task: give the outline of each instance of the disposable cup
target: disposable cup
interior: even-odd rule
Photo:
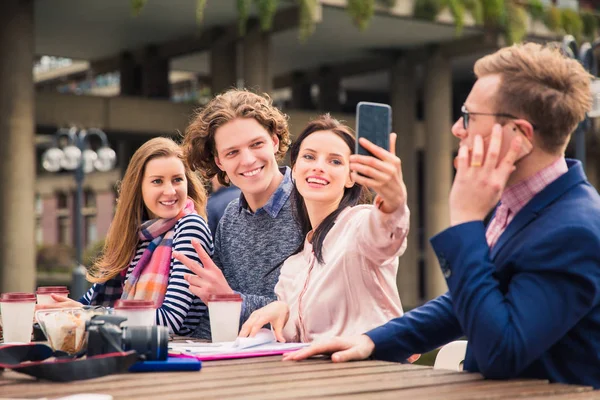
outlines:
[[[38,287],[36,294],[38,304],[51,304],[56,303],[51,295],[55,294],[63,296],[68,296],[69,292],[66,286],[48,286],[44,287]]]
[[[119,300],[115,303],[114,314],[120,316],[125,317],[128,319],[121,324],[121,326],[151,326],[155,325],[155,320],[156,310],[154,302],[145,300]]]
[[[210,295],[207,304],[209,312],[212,342],[224,342],[235,341],[238,335],[242,302],[242,297],[238,294],[230,294],[226,295]]]
[[[31,339],[35,306],[36,302],[36,296],[32,293],[13,292],[11,293],[5,293],[0,296],[0,309],[2,321],[3,333],[3,338],[5,343],[29,343]]]

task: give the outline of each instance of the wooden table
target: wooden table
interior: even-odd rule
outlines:
[[[497,381],[483,380],[480,374],[437,370],[428,367],[376,361],[366,361],[336,364],[327,359],[314,359],[301,362],[282,362],[280,356],[248,359],[205,362],[200,372],[161,373],[137,373],[114,375],[96,379],[69,383],[55,383],[35,380],[22,374],[6,370],[0,377],[0,398],[56,398],[77,393],[99,393],[110,394],[116,399],[142,398],[147,399],[265,399],[323,398],[330,397],[345,399],[501,399],[523,398],[528,399],[600,399],[600,391],[592,393],[592,388],[572,385],[553,384],[540,380],[525,380]]]

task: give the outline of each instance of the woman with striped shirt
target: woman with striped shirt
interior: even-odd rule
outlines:
[[[87,279],[95,285],[77,302],[61,296],[53,295],[57,303],[49,305],[39,305],[37,309],[89,305],[100,305],[112,307],[118,299],[153,300],[156,306],[156,324],[168,327],[171,332],[182,335],[190,334],[195,329],[200,317],[208,311],[201,300],[190,292],[184,276],[192,271],[171,256],[174,250],[200,262],[191,242],[195,238],[210,255],[213,251],[212,236],[205,220],[206,193],[198,178],[186,165],[179,145],[167,138],[154,138],[142,145],[132,157],[120,187],[120,194],[114,219],[107,236],[103,253],[88,272]]]

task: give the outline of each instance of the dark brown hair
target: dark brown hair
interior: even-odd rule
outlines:
[[[287,120],[287,116],[274,106],[268,95],[259,95],[246,90],[232,89],[214,97],[204,108],[198,110],[186,130],[183,145],[186,159],[192,170],[197,170],[208,180],[217,175],[219,182],[224,185],[228,186],[230,182],[225,172],[219,169],[214,159],[216,155],[214,136],[217,129],[227,123],[237,118],[253,118],[268,131],[270,135],[276,135],[279,140],[279,147],[275,156],[278,162],[285,156],[290,144],[290,135]]]
[[[336,210],[327,216],[319,225],[313,233],[313,250],[316,258],[319,263],[323,263],[323,243],[328,233],[334,225],[337,217],[345,208],[361,204],[369,203],[372,196],[366,187],[355,183],[352,187],[344,189],[344,194]],[[353,153],[355,146],[355,138],[350,128],[332,117],[327,113],[310,122],[300,134],[291,147],[290,153],[292,169],[295,166],[300,150],[302,142],[313,133],[319,131],[330,131],[343,139]],[[303,198],[294,184],[293,197],[293,204],[294,216],[301,227],[303,235],[306,235],[309,231],[313,229],[308,214]],[[295,253],[302,251],[304,247],[303,241]]]

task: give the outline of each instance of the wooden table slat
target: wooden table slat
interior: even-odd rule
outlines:
[[[112,395],[115,400],[140,398],[147,399],[249,399],[292,399],[333,397],[337,399],[380,399],[409,400],[432,399],[457,400],[482,399],[492,400],[523,399],[583,399],[600,398],[600,392],[590,392],[590,387],[571,385],[551,384],[542,380],[525,380],[495,381],[485,380],[478,374],[464,373],[432,369],[427,367],[376,361],[365,361],[339,364],[333,363],[328,359],[315,359],[302,362],[282,362],[280,356],[260,358],[206,362],[200,372],[122,374],[84,381],[65,383],[38,381],[24,375],[6,370],[0,377],[0,398],[55,398],[77,393],[103,393]]]
[[[93,391],[104,391],[108,385],[111,391],[117,391],[121,395],[127,396],[167,394],[172,391],[203,391],[214,389],[240,387],[242,391],[251,391],[255,385],[260,391],[266,385],[281,384],[285,385],[291,380],[297,385],[302,386],[305,380],[309,386],[319,380],[326,380],[332,377],[338,377],[357,376],[361,380],[370,375],[379,375],[383,373],[396,373],[404,370],[406,377],[417,376],[423,376],[419,369],[411,370],[400,364],[389,363],[388,365],[373,366],[366,369],[356,369],[346,368],[326,372],[310,370],[305,368],[303,373],[289,374],[279,374],[275,372],[270,374],[256,375],[246,378],[217,375],[210,376],[197,373],[190,373],[177,375],[173,373],[167,375],[158,373],[144,374],[136,380],[136,388],[132,388],[130,380],[114,380],[109,383],[105,382],[96,383],[92,380],[86,382],[86,389]],[[41,383],[36,386],[36,390],[43,390],[46,395],[58,395],[62,393],[76,393],[79,387],[76,383],[63,384]],[[7,395],[16,395],[28,390],[29,385],[20,385],[6,388],[3,392]],[[428,375],[440,375],[452,373],[448,371],[435,371],[428,369]],[[380,370],[383,366],[387,371]],[[307,377],[302,376],[307,373]],[[254,372],[250,370],[245,372]]]

